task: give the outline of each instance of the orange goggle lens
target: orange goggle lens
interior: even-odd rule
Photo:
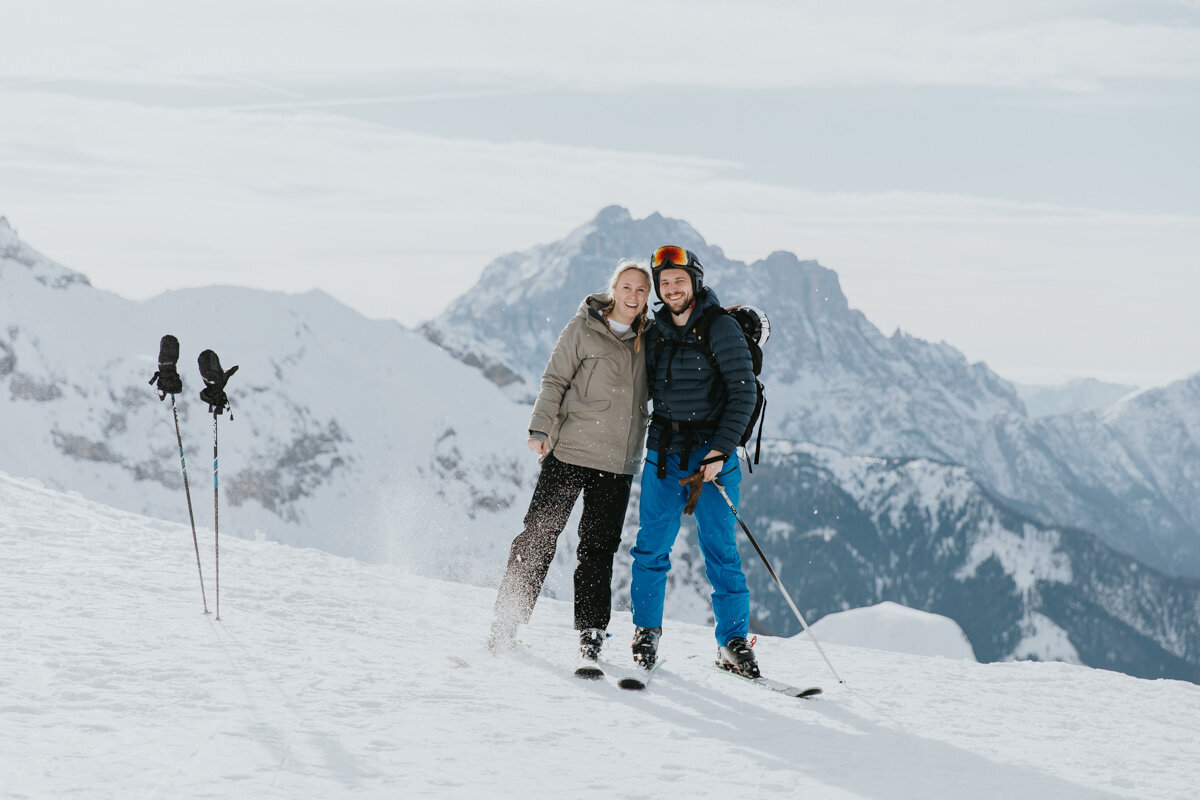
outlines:
[[[690,262],[687,251],[677,246],[662,246],[654,254],[652,258],[652,268],[660,268],[666,265],[671,265],[683,268],[688,266]]]

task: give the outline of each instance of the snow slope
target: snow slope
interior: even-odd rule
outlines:
[[[0,787],[5,798],[665,797],[962,798],[1192,798],[1200,776],[1193,745],[1200,735],[1200,685],[1149,680],[1059,663],[981,664],[828,644],[826,650],[847,684],[834,684],[808,639],[759,639],[758,652],[765,670],[784,681],[825,684],[825,696],[808,702],[781,697],[709,669],[713,645],[709,629],[668,621],[662,651],[666,661],[648,692],[636,694],[570,677],[573,638],[567,606],[544,598],[521,639],[528,645],[502,657],[484,650],[493,592],[270,542],[222,536],[222,622],[203,616],[189,528],[134,515],[0,474],[0,545],[6,565],[0,589]],[[620,656],[632,628],[627,615],[617,614],[609,656]],[[212,532],[201,531],[209,600],[212,604]],[[226,523],[234,534],[242,523],[232,511]]]

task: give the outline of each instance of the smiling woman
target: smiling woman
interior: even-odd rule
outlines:
[[[633,477],[642,460],[648,392],[643,344],[647,332],[650,277],[645,267],[623,258],[617,265],[606,292],[589,295],[563,331],[547,364],[529,427],[529,449],[540,456],[542,467],[525,520],[524,531],[514,540],[496,603],[489,645],[493,650],[510,645],[519,625],[528,622],[555,552],[557,541],[581,492],[584,498],[575,575],[575,627],[580,633],[581,655],[593,661],[598,657],[610,621],[612,565],[620,540]]]

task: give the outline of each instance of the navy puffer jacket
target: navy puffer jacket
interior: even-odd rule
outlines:
[[[647,439],[648,449],[657,451],[665,420],[699,425],[700,431],[695,434],[693,453],[707,439],[709,448],[732,456],[754,410],[757,395],[751,357],[739,324],[727,315],[718,316],[713,322],[710,333],[710,346],[718,366],[715,370],[692,328],[706,309],[721,304],[712,289],[703,287],[687,323],[682,329],[674,324],[669,309],[664,306],[654,313],[658,323],[646,344],[647,372],[653,404],[653,416]],[[683,435],[672,431],[667,453],[682,453],[686,447]]]

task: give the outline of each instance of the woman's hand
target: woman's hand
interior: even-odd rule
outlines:
[[[540,456],[545,456],[548,451],[548,441],[532,438],[527,441],[528,448],[534,453]]]

